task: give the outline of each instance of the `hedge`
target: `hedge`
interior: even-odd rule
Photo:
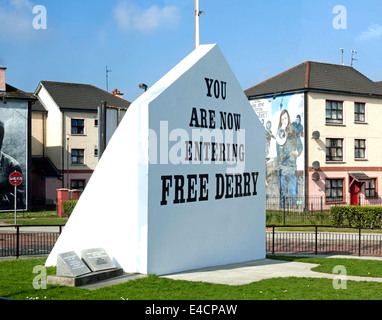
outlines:
[[[382,223],[382,206],[352,206],[335,206],[331,207],[330,212],[332,217],[333,225],[340,226],[348,226],[355,227],[370,228],[381,227]]]
[[[78,201],[79,200],[66,200],[68,201],[63,201],[63,209],[65,214],[69,217],[74,209]]]

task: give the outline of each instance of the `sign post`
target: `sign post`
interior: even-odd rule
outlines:
[[[22,174],[16,171],[12,172],[9,177],[9,181],[14,187],[14,223],[16,226],[17,216],[17,186],[21,184],[23,180]]]

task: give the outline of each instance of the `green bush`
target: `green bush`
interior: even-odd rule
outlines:
[[[378,206],[334,206],[330,208],[330,213],[332,217],[333,225],[340,226],[346,226],[368,228],[381,227],[382,215],[382,207]]]
[[[63,208],[65,215],[67,215],[69,217],[74,209],[78,201],[79,200],[66,200],[68,201],[63,201]]]

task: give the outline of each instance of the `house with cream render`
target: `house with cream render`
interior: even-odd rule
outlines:
[[[33,108],[32,136],[32,159],[35,184],[33,188],[42,205],[43,204],[55,203],[58,189],[62,188],[83,190],[98,162],[99,129],[98,124],[98,108],[102,102],[106,102],[107,106],[115,115],[116,125],[121,120],[130,104],[119,91],[115,90],[111,93],[107,92],[92,85],[46,81],[40,81],[34,93],[38,100]]]
[[[352,67],[347,66],[307,61],[248,89],[245,92],[253,108],[263,123],[266,131],[267,161],[267,198],[274,198],[279,207],[294,206],[303,210],[317,209],[317,203],[324,209],[334,204],[381,204],[382,176],[382,85],[371,80]]]

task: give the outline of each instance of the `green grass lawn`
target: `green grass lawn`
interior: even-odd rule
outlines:
[[[26,259],[0,261],[0,297],[24,300],[36,299],[41,300],[125,300],[252,300],[375,300],[382,299],[382,283],[347,281],[347,289],[334,289],[332,279],[321,279],[299,278],[294,277],[269,279],[244,285],[236,286],[221,285],[208,283],[166,279],[153,275],[142,279],[132,280],[125,283],[95,290],[48,285],[46,289],[34,289],[33,280],[38,274],[33,272],[34,267],[45,263],[46,258]],[[347,259],[341,259],[293,257],[271,257],[273,258],[321,264],[316,271],[331,273],[335,265],[342,265],[346,267],[348,275],[356,275],[377,277],[382,276],[382,261]],[[47,268],[47,274],[55,274],[55,267]]]
[[[17,213],[17,224],[20,225],[65,225],[68,219],[69,218],[59,218],[56,211],[50,211],[46,212],[21,212]],[[14,224],[14,213],[4,213],[0,215],[0,219],[3,219],[3,223],[8,224]]]
[[[68,219],[66,218],[50,218],[46,217],[48,218],[37,218],[17,219],[17,225],[65,225]],[[14,225],[14,220],[7,220],[3,223],[10,224]]]

